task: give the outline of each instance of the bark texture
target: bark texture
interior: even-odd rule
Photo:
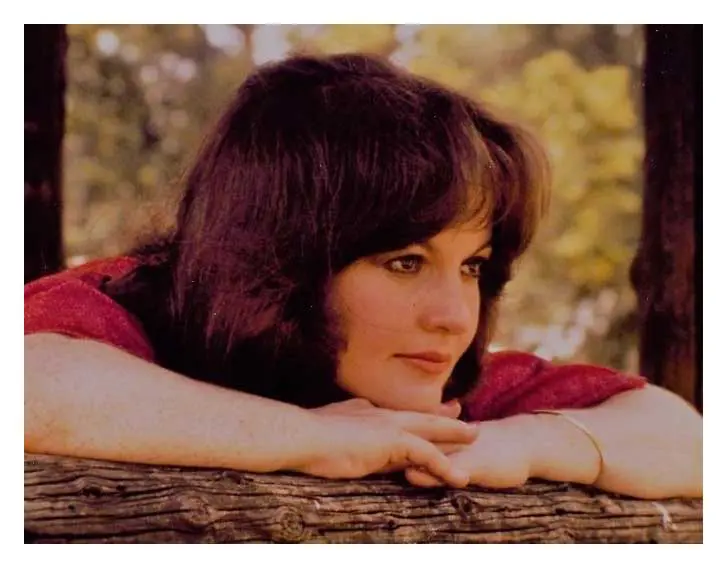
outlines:
[[[26,283],[46,274],[60,270],[63,265],[61,223],[61,177],[62,143],[64,126],[65,62],[67,39],[64,25],[36,25],[24,25],[25,60],[24,68],[25,118],[24,153],[25,170],[24,177],[24,279]]]
[[[591,488],[534,481],[521,489],[505,491],[414,488],[392,476],[354,481],[331,481],[290,474],[250,474],[239,471],[164,467],[25,454],[25,542],[68,543],[231,543],[235,542],[316,543],[620,543],[702,542],[702,500],[666,500],[656,503],[601,493]]]
[[[701,233],[695,223],[695,193],[701,196],[701,185],[695,171],[699,161],[696,148],[698,127],[695,107],[701,97],[701,25],[648,25],[646,29],[646,58],[644,68],[644,104],[646,139],[645,184],[641,240],[632,267],[632,279],[637,296],[640,325],[640,370],[649,380],[678,394],[702,410],[702,381],[697,352],[699,342],[696,322],[695,277],[696,244],[701,241]]]

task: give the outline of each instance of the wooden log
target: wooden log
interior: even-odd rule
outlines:
[[[230,543],[234,542],[321,543],[702,543],[702,500],[672,499],[654,502],[602,493],[592,488],[560,483],[532,482],[519,489],[497,491],[474,488],[465,490],[416,488],[393,476],[350,481],[331,481],[293,474],[252,474],[238,471],[132,464],[43,455],[25,454],[25,542],[52,543]]]

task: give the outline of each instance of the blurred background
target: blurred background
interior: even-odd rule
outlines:
[[[207,128],[238,85],[254,66],[297,52],[325,53],[363,51],[384,55],[397,64],[459,90],[531,127],[546,145],[554,168],[554,192],[549,218],[506,291],[495,349],[524,349],[553,360],[584,361],[636,372],[638,368],[636,302],[628,276],[641,228],[643,137],[641,102],[644,37],[639,25],[248,25],[68,25],[66,113],[63,165],[63,234],[68,266],[126,251],[153,229],[164,229],[173,219],[178,179]]]

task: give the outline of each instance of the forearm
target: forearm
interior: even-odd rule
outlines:
[[[689,497],[702,496],[702,421],[700,415],[676,395],[655,387],[646,388],[622,393],[593,408],[562,411],[581,422],[594,436],[603,455],[603,466],[600,470],[598,451],[587,435],[562,417],[542,414],[528,416],[534,435],[536,457],[532,475],[549,479],[593,484],[605,490],[646,498],[658,498],[678,496]]]
[[[315,437],[310,432],[313,418],[310,412],[293,406],[196,381],[171,372],[101,343],[47,334],[38,334],[25,337],[25,451],[130,462],[211,467],[226,467],[259,472],[295,468],[309,458],[310,443]]]

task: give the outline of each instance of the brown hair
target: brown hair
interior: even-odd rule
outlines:
[[[548,179],[546,162],[539,146],[522,128],[499,120],[467,98],[369,55],[350,54],[325,57],[298,56],[260,68],[246,79],[204,143],[186,179],[175,231],[167,239],[136,251],[141,267],[122,280],[108,284],[107,292],[139,317],[149,334],[161,364],[192,377],[306,406],[322,404],[344,396],[334,385],[337,353],[343,341],[325,307],[329,282],[341,269],[361,257],[422,242],[457,222],[472,218],[491,224],[493,252],[480,283],[482,298],[479,328],[474,341],[455,368],[445,397],[464,395],[475,383],[494,324],[497,299],[510,276],[513,262],[528,246],[546,204]]]

